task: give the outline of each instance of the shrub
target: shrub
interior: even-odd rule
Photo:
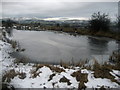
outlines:
[[[94,13],[91,18],[90,23],[90,27],[91,31],[96,32],[101,31],[99,30],[105,31],[109,30],[110,20],[108,16],[109,15],[104,13],[102,14],[101,15],[99,11],[98,13]]]

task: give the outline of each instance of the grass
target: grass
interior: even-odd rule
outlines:
[[[110,71],[111,73],[114,68],[116,71],[117,67],[116,69],[117,66],[106,63],[102,64],[103,65],[99,64],[95,59],[95,62],[93,66],[94,67],[92,67],[89,69],[94,71],[94,77],[97,78],[107,78],[111,80],[113,82],[115,82],[119,84],[120,86],[120,84],[116,79],[115,81],[115,77],[110,74]],[[30,71],[31,75],[31,78],[37,78],[35,77],[40,76],[40,73],[42,73],[37,71],[44,66],[49,67],[54,73],[50,75],[48,81],[51,81],[56,74],[55,75],[56,71],[58,73],[65,72],[65,70],[56,66],[51,65],[47,64],[34,64],[34,66],[32,66],[36,69]],[[76,78],[76,79],[79,83],[78,88],[79,90],[87,88],[86,87],[84,83],[88,82],[88,78],[87,80],[88,74],[82,73],[81,74],[81,69],[86,68],[86,67],[82,65],[83,67],[79,70],[75,72],[72,73],[71,76]],[[16,76],[18,75],[19,78],[22,79],[26,78],[26,73],[23,72],[19,73],[21,72],[17,72],[13,69],[12,68],[9,72],[5,72],[7,73],[3,76],[3,82],[10,82],[11,80],[12,79]],[[67,85],[71,85],[69,78],[68,80],[67,77],[63,76],[59,81],[60,82],[67,83]],[[81,67],[81,64],[83,64],[87,62],[87,61],[85,62],[81,62],[80,65],[78,65],[80,64],[76,65]],[[53,83],[53,87],[54,85],[56,83]],[[68,67],[70,66],[65,66]],[[102,86],[101,89],[102,90]]]
[[[41,64],[36,64],[32,67],[36,67],[36,70],[34,71],[39,71],[37,70],[41,68],[45,65]]]
[[[60,66],[66,68],[70,68],[70,65],[72,64],[68,63],[67,63],[62,60],[60,62]],[[74,64],[74,63],[73,62],[73,64]]]
[[[1,31],[3,32],[2,33],[3,37],[6,37],[6,32]]]
[[[21,47],[19,43],[20,42],[14,41],[16,40],[11,40],[7,39],[7,43],[11,44],[12,48],[16,50],[18,52],[22,52],[26,50],[23,48],[21,48]]]
[[[61,68],[50,65],[45,65],[48,67],[54,72],[59,72],[57,73],[65,72],[65,70]]]
[[[70,75],[77,78],[76,79],[79,83],[78,89],[79,88],[81,90],[81,89],[85,89],[86,87],[84,83],[88,81],[87,78],[88,75],[86,74],[81,73],[81,70],[74,72]]]
[[[26,73],[22,72],[17,72],[13,69],[12,69],[7,72],[5,74],[2,78],[2,82],[8,82],[8,84],[11,80],[12,79],[18,75],[20,79],[22,79],[26,78]]]
[[[64,76],[58,81],[60,82],[67,83],[67,85],[71,85],[70,80],[68,79]]]
[[[51,74],[48,81],[51,81],[55,75],[55,73]]]
[[[31,76],[32,78],[36,78],[37,76],[41,77],[40,76],[39,74],[42,72],[38,72],[34,71],[32,72],[31,70]]]
[[[36,64],[32,67],[36,67],[35,70],[31,70],[30,74],[31,72],[31,77],[34,78],[36,78],[38,76],[40,76],[38,75],[42,72],[36,72],[45,65],[41,64]]]
[[[96,60],[93,66],[93,69],[92,69],[94,72],[94,77],[97,78],[107,78],[111,80],[112,82],[116,82],[116,83],[120,84],[117,80],[114,79],[116,78],[109,73],[112,72],[112,69],[117,69],[117,66],[105,63],[102,65],[100,65]]]
[[[120,51],[118,50],[119,51],[114,51],[111,56],[110,55],[109,61],[114,63],[116,67],[115,68],[115,69],[120,70]]]
[[[16,70],[13,69],[8,72],[5,72],[7,73],[3,76],[2,81],[4,82],[7,81],[5,82],[10,82],[12,78],[13,79],[15,76],[19,75],[14,71]]]
[[[2,83],[2,89],[0,90],[15,90],[15,88],[11,85],[7,83]]]
[[[73,67],[81,67],[81,68],[85,67],[85,66],[88,62],[89,60],[88,59],[77,61],[79,62],[73,62],[76,61],[72,59],[71,62],[63,62],[66,60],[63,61],[62,59],[60,62],[60,66],[65,68],[69,69]]]
[[[16,63],[18,66],[19,63],[23,63],[24,65],[27,64],[29,59],[25,57],[22,58],[13,60],[15,61],[13,62]]]
[[[67,27],[59,26],[61,27],[51,26],[44,26],[45,30],[49,30],[58,31],[62,31],[68,33],[72,34],[71,33],[74,35],[74,34],[81,35],[88,35],[102,37],[107,37],[112,38],[118,40],[120,40],[120,33],[113,32],[109,31],[105,32],[104,31],[92,32],[92,30],[86,29],[77,28],[71,27]]]
[[[53,66],[54,65],[42,64],[36,64],[32,67],[35,67],[35,70],[31,70],[30,74],[31,72],[31,77],[34,78],[36,78],[38,76],[40,76],[38,75],[42,72],[37,72],[38,70],[44,66],[45,66],[49,68],[51,69],[49,70],[52,70],[54,72],[59,72],[57,73],[65,72],[65,70],[61,68]],[[50,76],[49,82],[53,77],[54,75],[55,77],[55,74],[53,74],[51,75]]]
[[[51,65],[47,64],[36,64],[32,67],[36,67],[36,72],[39,68],[43,68],[41,67],[45,66],[49,68],[51,69],[49,70],[52,70],[54,72],[59,72],[57,73],[65,72],[65,70],[56,66]]]
[[[13,46],[11,47],[15,49],[16,47],[17,49],[18,44],[17,41],[12,40],[8,40],[8,44],[9,43]]]

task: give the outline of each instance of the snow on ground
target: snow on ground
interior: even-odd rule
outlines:
[[[14,58],[11,57],[10,54],[13,50],[10,44],[3,42],[0,40],[0,51],[1,49],[0,54],[0,61],[2,64],[2,71],[4,71],[8,70],[10,65],[12,65],[14,61]],[[3,72],[3,73],[4,73],[5,72]]]
[[[116,80],[120,83],[120,71],[116,70],[114,70],[111,72],[109,73],[114,76]]]
[[[118,88],[120,86],[116,83],[112,82],[108,79],[104,78],[105,79],[99,78],[95,78],[92,73],[88,73],[88,82],[84,84],[89,88],[97,88],[95,87],[99,88],[103,86],[106,88]]]
[[[11,78],[10,84],[14,86],[16,88],[78,88],[79,83],[76,79],[76,77],[72,77],[71,74],[76,71],[81,70],[81,73],[87,73],[88,75],[88,82],[83,84],[88,87],[86,88],[100,88],[102,86],[113,88],[117,88],[120,87],[117,83],[113,82],[112,83],[110,79],[102,78],[95,78],[94,76],[94,72],[86,69],[82,69],[79,67],[69,68],[65,69],[65,68],[58,65],[57,66],[55,65],[52,67],[57,67],[65,70],[61,72],[57,72],[50,69],[50,67],[44,66],[41,67],[36,70],[36,67],[34,67],[35,64],[30,63],[26,64],[20,63],[18,64],[14,63],[15,58],[12,58],[9,53],[11,53],[13,50],[10,44],[3,42],[0,39],[0,63],[2,63],[2,73],[3,75],[10,70],[14,69],[16,71],[14,72],[25,73],[25,77],[21,79],[19,75],[15,76],[12,80]],[[119,74],[120,76],[120,71],[114,70],[111,73],[110,71],[111,75],[115,76],[115,79],[119,79],[118,76]],[[69,86],[67,82],[60,82],[60,79],[64,77],[67,78],[70,82]],[[33,73],[30,72],[35,71],[36,71],[36,74],[39,74],[35,77],[32,77]],[[54,75],[50,80],[50,76],[53,75],[54,73]]]

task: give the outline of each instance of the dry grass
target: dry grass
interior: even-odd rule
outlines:
[[[91,32],[91,30],[87,29],[76,28],[72,27],[67,27],[59,26],[61,27],[51,26],[46,26],[44,27],[47,31],[48,30],[61,31],[69,33],[75,34],[75,33],[79,35],[89,35],[103,37],[107,37],[115,39],[120,40],[120,34],[119,36],[120,33],[110,32],[111,31],[104,32],[106,31]]]
[[[55,73],[51,74],[48,81],[52,80],[55,75]]]
[[[18,43],[16,41],[12,40],[8,40],[8,43],[10,43],[14,49],[17,47]]]
[[[72,59],[70,62],[63,62],[66,60],[62,61],[61,59],[60,64],[60,66],[65,68],[69,69],[73,67],[78,67],[82,68],[86,67],[85,64],[87,64],[89,60],[88,59],[77,61],[79,62],[73,62],[76,61]]]
[[[66,63],[61,60],[60,62],[60,66],[66,68],[70,68],[71,64],[70,62],[68,63]],[[74,64],[73,62],[72,64]]]
[[[41,75],[38,75],[42,72],[36,72],[45,65],[41,64],[36,64],[32,67],[35,67],[35,70],[32,70],[30,71],[31,75],[32,78],[36,78],[36,77]]]
[[[81,76],[80,78],[81,75],[81,71],[79,69],[79,71],[72,73],[71,76],[76,77],[76,80],[79,81],[80,81]]]
[[[15,63],[18,65],[20,64],[18,63],[23,63],[24,65],[28,63],[29,59],[25,57],[20,59],[15,59],[14,62]]]
[[[116,69],[116,66],[105,63],[102,65],[101,65],[97,62],[95,62],[93,66],[94,76],[97,78],[107,78],[111,80],[113,82],[115,82],[119,84],[117,81],[118,80],[113,79],[116,78],[109,73],[112,72],[112,69]]]
[[[22,79],[26,78],[26,73],[22,73],[24,72],[20,73],[19,74],[19,78]]]
[[[31,76],[32,78],[36,78],[37,76],[41,77],[40,76],[39,74],[42,72],[38,72],[34,71],[36,72],[31,72]]]
[[[36,67],[36,71],[38,71],[38,69],[42,68],[44,65],[45,64],[36,64],[32,67]]]
[[[22,79],[26,78],[26,73],[22,72],[15,72],[14,68],[13,70],[12,68],[10,71],[6,72],[7,73],[3,76],[2,81],[5,82],[10,82],[11,80],[12,79],[18,75],[20,79]]]
[[[5,72],[7,73],[3,76],[2,80],[4,83],[4,81],[8,82],[12,81],[10,80],[12,79],[16,76],[18,75],[13,68],[12,70],[8,71],[10,72]]]
[[[65,72],[65,70],[61,68],[53,66],[54,65],[42,64],[36,64],[32,67],[36,67],[36,69],[35,70],[31,70],[30,74],[31,73],[32,74],[32,78],[36,78],[38,76],[40,76],[38,75],[42,72],[37,72],[38,70],[44,66],[48,67],[48,69],[49,67],[51,71],[52,70],[54,72],[59,72],[57,73]],[[54,75],[53,73],[50,77],[50,81],[53,75],[54,77]]]
[[[15,90],[14,86],[11,85],[7,83],[2,83],[2,89],[0,90]]]
[[[71,85],[70,80],[69,80],[64,76],[59,80],[59,82],[68,83],[66,84]]]
[[[76,79],[79,83],[80,81],[78,89],[79,88],[81,90],[81,89],[85,89],[87,87],[83,84],[87,82],[88,82],[87,76],[89,75],[81,73],[81,70],[78,71],[71,74],[71,76],[76,77]]]
[[[65,72],[65,70],[56,66],[51,65],[47,64],[36,64],[32,67],[36,67],[36,72],[39,68],[43,68],[41,67],[45,66],[49,68],[53,71],[58,72],[58,73]]]
[[[84,65],[86,64],[90,61],[87,59],[83,60],[81,60],[77,63],[74,65],[82,68],[83,68],[87,67]]]
[[[98,77],[103,78],[109,77],[112,78],[109,72],[112,70],[110,69],[106,66],[104,65],[100,65],[99,63],[95,62],[95,64],[93,66],[94,75],[96,78],[100,78]]]
[[[101,87],[100,88],[99,90],[108,90],[103,86]]]
[[[119,51],[114,51],[111,56],[110,55],[109,61],[114,63],[115,64],[114,67],[115,69],[120,70],[120,51],[118,50]]]
[[[47,67],[49,67],[52,71],[59,72],[57,73],[65,72],[65,70],[61,68],[50,65],[47,65]]]

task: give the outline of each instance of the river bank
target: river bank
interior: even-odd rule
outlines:
[[[102,37],[106,37],[118,40],[120,40],[120,34],[119,36],[120,32],[113,32],[109,31],[105,32],[103,31],[95,32],[91,32],[91,31],[87,29],[82,29],[84,30],[80,29],[72,28],[68,28],[54,27],[45,27],[46,30],[50,30],[61,31],[73,34],[74,35],[88,35]]]
[[[119,36],[120,32],[120,31],[108,30],[106,32],[101,30],[102,31],[97,31],[96,29],[96,32],[94,32],[91,30],[87,28],[82,29],[82,28],[69,27],[57,26],[41,26],[41,29],[36,29],[35,31],[47,30],[58,31],[64,32],[68,33],[72,35],[87,35],[101,37],[106,37],[118,40],[120,41],[120,34]]]

